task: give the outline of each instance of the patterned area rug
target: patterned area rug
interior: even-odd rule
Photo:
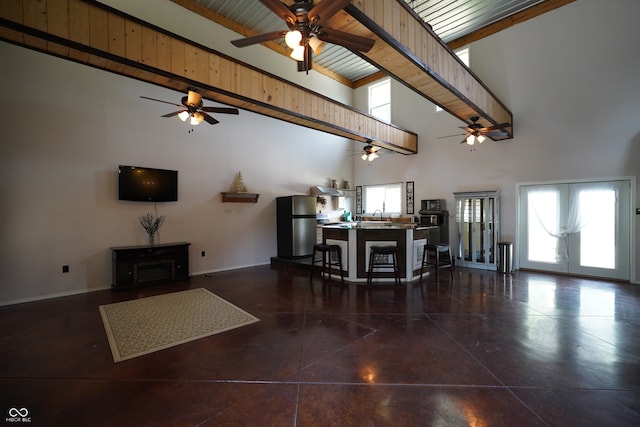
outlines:
[[[203,288],[189,290],[100,306],[99,308],[115,362],[126,360],[208,336],[257,322],[260,320]]]

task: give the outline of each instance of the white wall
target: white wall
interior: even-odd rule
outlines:
[[[580,0],[471,44],[471,68],[513,112],[515,138],[500,142],[487,141],[475,151],[460,143],[462,136],[442,139],[438,137],[460,133],[463,123],[445,112],[435,113],[432,105],[395,81],[392,87],[393,122],[418,133],[419,154],[415,156],[392,155],[372,162],[355,162],[355,186],[392,181],[415,181],[416,204],[420,199],[445,198],[451,212],[454,206],[453,191],[499,190],[501,194],[502,241],[516,241],[516,183],[635,176],[640,173],[640,133],[638,112],[640,108],[640,54],[638,21],[640,17],[640,2],[629,0],[606,2],[595,0]],[[358,108],[365,108],[365,88],[359,88],[354,98]],[[634,215],[636,247],[640,247],[638,216]],[[636,253],[631,265],[640,265],[640,256]]]

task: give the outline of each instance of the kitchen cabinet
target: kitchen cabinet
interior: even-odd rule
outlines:
[[[487,191],[485,192],[458,192],[454,193],[456,204],[457,246],[452,250],[456,256],[456,265],[489,270],[496,269],[497,257],[497,243],[499,239],[500,207],[498,191]]]

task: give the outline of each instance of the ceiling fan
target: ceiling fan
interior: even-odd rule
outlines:
[[[363,154],[361,155],[361,159],[367,161],[371,162],[380,156],[376,153],[382,148],[375,146],[371,143],[371,140],[367,140],[367,145],[363,147]]]
[[[352,50],[367,52],[374,46],[376,40],[328,28],[322,27],[322,23],[351,3],[351,0],[324,0],[315,5],[313,0],[296,1],[290,7],[278,0],[258,0],[264,5],[285,21],[290,31],[281,30],[231,41],[234,46],[243,47],[284,37],[287,44],[293,50],[290,56],[298,62],[298,71],[308,72],[312,67],[312,52],[319,53],[322,43],[326,42],[339,45]]]
[[[462,135],[467,135],[461,143],[465,143],[471,146],[477,143],[481,144],[485,141],[486,137],[504,137],[509,134],[504,129],[511,125],[508,123],[504,123],[488,127],[485,127],[478,123],[479,117],[475,116],[470,118],[471,124],[460,128],[465,130],[468,134],[459,134],[446,136],[441,138],[445,138]]]
[[[182,108],[183,109],[163,115],[161,117],[169,117],[178,116],[181,120],[185,122],[190,118],[190,124],[195,126],[204,121],[212,125],[220,122],[207,113],[240,114],[237,108],[212,107],[207,107],[203,106],[202,95],[194,88],[189,88],[187,96],[182,97],[181,104],[166,101],[143,96],[141,98],[164,103]]]

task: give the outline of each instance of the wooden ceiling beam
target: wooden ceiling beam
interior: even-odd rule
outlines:
[[[496,139],[508,139],[513,137],[513,115],[508,109],[489,89],[403,0],[354,0],[345,9],[331,18],[329,24],[331,28],[376,40],[374,47],[368,52],[360,52],[359,55],[421,96],[434,103],[466,123],[471,124],[470,117],[478,116],[480,123],[486,126],[508,123],[505,129],[507,135]]]

